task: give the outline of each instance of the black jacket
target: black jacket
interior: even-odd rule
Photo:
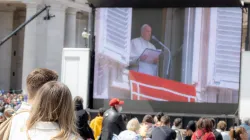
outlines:
[[[94,139],[94,137],[93,132],[88,123],[88,113],[83,109],[83,105],[80,103],[76,103],[75,107],[77,122],[76,124],[78,132],[83,139],[91,138]]]
[[[214,129],[213,132],[213,133],[215,136],[216,140],[223,140],[223,138],[220,132],[219,132]]]
[[[176,132],[167,126],[161,126],[163,127],[158,127],[153,130],[152,135],[152,140],[174,140],[176,137]]]
[[[113,134],[119,135],[120,132],[125,130],[126,129],[125,124],[122,118],[122,115],[120,113],[119,114],[115,108],[112,107],[104,113],[103,117],[104,117],[103,119],[102,130],[100,139],[103,140],[111,140],[113,136]]]

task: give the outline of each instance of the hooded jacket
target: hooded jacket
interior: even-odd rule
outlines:
[[[102,116],[98,116],[96,117],[91,121],[90,126],[92,129],[94,133],[94,136],[95,140],[97,140],[97,137],[100,136],[102,128],[103,117]]]

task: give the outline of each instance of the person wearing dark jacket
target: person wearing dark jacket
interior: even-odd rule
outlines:
[[[221,133],[216,130],[216,123],[214,118],[211,118],[212,123],[213,127],[213,133],[215,136],[216,140],[223,140],[223,138],[221,134]]]
[[[83,99],[81,97],[77,96],[74,98],[75,108],[76,117],[77,121],[76,124],[78,132],[83,139],[94,139],[94,137],[93,132],[88,123],[89,117],[88,113],[87,111],[83,109]]]
[[[185,136],[184,140],[191,140],[193,134],[196,130],[196,122],[191,120],[191,121],[188,122],[186,129]]]
[[[112,140],[113,134],[119,135],[122,131],[126,130],[126,128],[122,115],[120,113],[122,110],[122,106],[124,103],[124,101],[122,101],[116,98],[112,99],[111,99],[109,103],[110,107],[110,109],[109,109],[104,113],[103,118],[102,130],[101,135],[99,140]]]
[[[170,128],[170,117],[166,116],[168,115],[163,115],[165,116],[162,116],[160,122],[161,120],[161,126],[159,127],[157,127],[153,130],[152,135],[152,140],[172,140],[176,139],[176,132]]]

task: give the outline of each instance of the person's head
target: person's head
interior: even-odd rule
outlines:
[[[119,114],[122,110],[122,106],[124,103],[124,101],[122,101],[116,98],[112,98],[114,99],[111,99],[109,103],[110,107],[112,107],[116,109],[117,112],[118,110]]]
[[[162,116],[160,120],[161,124],[161,126],[166,126],[170,127],[170,117],[166,115],[165,115],[163,116]]]
[[[83,108],[83,98],[79,96],[77,96],[74,98],[74,102],[75,110],[82,110]]]
[[[105,111],[105,109],[103,108],[99,108],[98,116],[102,117]]]
[[[196,122],[191,120],[191,121],[188,122],[185,133],[186,136],[192,136],[193,134],[196,130]]]
[[[142,121],[142,123],[147,124],[153,124],[153,117],[150,115],[145,115]]]
[[[76,124],[75,126],[76,121],[74,108],[71,93],[68,87],[62,83],[54,81],[50,81],[52,82],[48,82],[41,87],[38,91],[31,110],[29,118],[27,122],[27,130],[31,129],[34,124],[35,126],[35,123],[40,121],[45,122],[56,122],[58,123],[60,127],[60,132],[53,138],[58,139],[68,139],[69,137],[72,133],[76,135],[78,135],[76,129]]]
[[[141,28],[141,37],[145,40],[149,41],[151,39],[152,29],[148,24],[144,24]]]
[[[196,130],[196,122],[191,120],[192,121],[189,121],[187,125],[186,130],[191,130],[193,132],[197,131]]]
[[[180,118],[176,118],[174,121],[174,126],[180,129],[181,129],[182,125],[182,119]]]
[[[77,103],[83,104],[83,98],[79,96],[76,96],[74,99],[74,103],[76,104]]]
[[[154,120],[155,124],[156,123],[160,122],[161,117],[164,115],[162,112],[159,112],[155,115]]]
[[[248,139],[248,135],[247,132],[244,127],[238,127],[235,129],[232,128],[229,133],[230,139],[233,140],[247,140]]]
[[[36,94],[39,89],[46,83],[50,81],[57,81],[58,79],[58,74],[54,71],[48,69],[42,68],[38,68],[34,70],[27,76],[26,83],[29,99],[29,100],[33,100],[37,94]]]
[[[12,117],[12,116],[15,112],[15,110],[11,108],[6,108],[8,109],[5,109],[4,113],[3,113],[5,118],[7,119],[11,117]]]
[[[243,124],[248,125],[250,126],[250,118],[244,118],[241,120]]]
[[[213,125],[211,119],[205,118],[200,118],[198,122],[197,123],[197,128],[200,130],[207,132],[212,132],[213,128]]]
[[[225,121],[219,121],[217,125],[217,128],[223,131],[226,131],[227,125]]]
[[[134,132],[138,132],[138,131],[140,128],[140,124],[137,118],[134,118],[129,121],[128,122],[126,128],[127,126],[127,130],[134,131]]]
[[[214,118],[210,118],[211,121],[213,126],[213,129],[216,128],[216,122]]]

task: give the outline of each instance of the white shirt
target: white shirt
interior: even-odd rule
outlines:
[[[126,131],[122,131],[118,136],[119,140],[135,140],[137,135],[136,133],[130,130],[124,130]]]
[[[13,117],[11,127],[9,138],[9,140],[15,140],[20,139],[19,135],[15,135],[18,134],[23,128],[24,130],[24,127],[28,118],[29,118],[29,112],[22,112],[24,113],[17,114],[17,115]],[[31,109],[31,105],[27,104],[29,103],[22,102],[22,104],[20,108],[19,108],[17,112],[19,112],[23,110],[29,110]]]
[[[179,128],[178,128],[174,126],[172,126],[172,131],[173,129],[176,133],[176,139],[174,140],[182,140],[183,138],[182,134]]]
[[[140,56],[144,51],[147,48],[156,50],[155,46],[151,43],[150,42],[145,40],[141,37],[137,38],[136,38],[131,41],[131,45],[130,60],[130,65],[132,65],[130,69],[136,71],[138,71],[138,68],[137,61]],[[145,63],[143,62],[139,62],[140,68],[140,70],[139,71],[143,73],[156,76],[157,74],[157,65],[153,66],[150,64]]]
[[[59,132],[60,131],[59,126],[57,123],[51,122],[37,122],[28,132],[31,139],[32,140],[49,140],[52,138],[50,137],[56,136]],[[9,140],[28,140],[26,133],[26,121],[28,120],[29,116],[29,112],[26,112],[18,114],[13,118],[10,133]],[[23,102],[20,108],[17,112],[24,110],[29,110],[31,109],[31,105],[27,104],[28,103]],[[75,136],[73,135],[72,134],[72,139],[69,140],[74,140]],[[83,140],[80,138],[76,139],[79,140]]]
[[[59,125],[57,123],[53,122],[36,122],[33,127],[28,131],[28,134],[31,140],[51,140],[51,138],[57,135],[60,131]],[[15,133],[15,138],[17,139],[28,140],[28,137],[25,129],[23,129],[18,132]],[[76,137],[76,136],[72,134],[69,139],[70,140],[83,140],[80,137]]]
[[[230,140],[230,138],[228,132],[222,131],[220,129],[216,129],[216,131],[220,132],[223,138],[223,140]]]

